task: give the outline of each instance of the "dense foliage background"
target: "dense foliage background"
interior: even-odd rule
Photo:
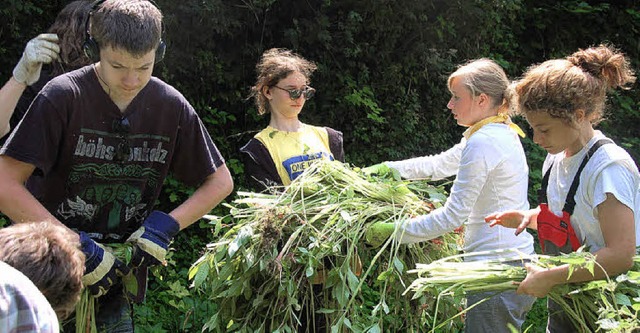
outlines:
[[[548,0],[272,0],[156,0],[165,15],[167,56],[154,73],[179,89],[194,105],[229,164],[238,188],[243,188],[243,168],[238,159],[238,149],[257,131],[267,125],[267,119],[258,117],[252,102],[246,98],[255,78],[254,66],[263,51],[272,47],[289,48],[316,62],[319,69],[311,81],[318,93],[306,106],[301,117],[305,122],[332,127],[344,133],[346,158],[352,164],[362,166],[386,160],[401,159],[442,151],[457,142],[463,129],[456,126],[445,106],[449,97],[445,79],[456,66],[474,58],[488,57],[498,61],[512,78],[516,78],[527,66],[552,58],[565,56],[577,50],[601,43],[611,43],[626,53],[636,71],[640,71],[640,0],[604,1]],[[138,329],[142,331],[198,331],[213,306],[189,287],[185,272],[213,236],[205,222],[180,234],[175,243],[172,266],[156,271],[146,304],[138,308]],[[48,28],[57,13],[69,1],[0,0],[0,80],[7,80],[27,41]],[[599,126],[603,131],[629,150],[636,160],[640,161],[640,89],[610,94],[608,119]],[[187,197],[191,190],[169,178],[159,204],[160,209],[169,210]],[[531,167],[531,195],[539,184],[541,162],[545,154],[529,138],[523,139]],[[225,207],[218,207],[213,214],[225,215]],[[525,122],[517,119],[523,128],[529,129]]]

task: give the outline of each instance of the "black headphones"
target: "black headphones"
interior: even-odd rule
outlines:
[[[100,61],[100,48],[96,40],[91,36],[90,29],[90,21],[93,14],[106,0],[97,0],[93,5],[87,16],[85,24],[85,40],[83,44],[83,50],[86,56],[94,63]],[[161,36],[160,41],[155,53],[155,63],[162,61],[164,57],[166,49],[166,45],[163,38],[164,34],[164,26],[161,21]],[[160,10],[157,4],[152,0],[148,0],[151,4]]]

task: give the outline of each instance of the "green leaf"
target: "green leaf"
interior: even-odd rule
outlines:
[[[615,294],[616,304],[630,306],[632,305],[631,299],[626,295],[621,293],[617,293]]]
[[[332,295],[336,300],[340,306],[344,307],[347,303],[350,295],[350,293],[348,289],[344,283],[339,283],[334,287],[332,291]]]
[[[194,279],[193,284],[196,288],[201,286],[208,276],[209,271],[210,267],[206,261],[199,265]]]
[[[607,331],[613,330],[619,327],[619,323],[615,320],[611,319],[602,319],[604,320],[600,320],[597,322],[601,328]]]
[[[348,269],[347,274],[347,280],[351,293],[356,294],[358,291],[359,280],[357,276],[353,273],[351,269]]]
[[[353,221],[353,217],[347,211],[341,210],[340,213],[340,215],[345,222],[350,223]]]
[[[427,193],[429,194],[429,198],[433,201],[437,201],[444,202],[447,200],[447,196],[443,193],[441,192],[443,191],[434,187],[431,187],[427,189]]]
[[[219,247],[216,251],[215,256],[214,254],[213,260],[216,262],[220,262],[226,257],[227,253],[227,252],[224,247]]]
[[[133,268],[128,274],[122,277],[123,284],[126,291],[133,295],[137,295],[138,293],[138,285],[136,277],[134,273],[134,272]]]
[[[405,267],[403,263],[397,258],[399,257],[394,257],[393,260],[393,264],[397,271],[401,274],[403,274],[405,270]]]
[[[198,262],[200,263],[196,263],[191,266],[188,272],[188,280],[192,280],[193,278],[197,273],[202,262]]]
[[[392,269],[390,268],[383,272],[378,275],[377,280],[380,281],[385,281],[391,279],[394,273]]]
[[[253,286],[250,280],[251,279],[244,279],[243,284],[243,295],[245,299],[246,300],[250,300],[254,292]]]
[[[382,303],[383,310],[385,314],[389,314],[390,310],[388,304],[385,302]]]
[[[257,293],[255,298],[253,299],[252,304],[253,308],[258,307],[263,303],[264,299],[264,294],[260,293]]]
[[[255,263],[256,258],[256,254],[252,252],[248,251],[245,254],[245,267],[248,269],[254,265]]]
[[[312,276],[313,276],[314,272],[314,268],[311,266],[307,266],[307,267],[305,271],[305,276],[308,278]]]
[[[224,293],[226,297],[235,297],[241,295],[243,290],[243,285],[240,283],[231,283],[228,288]]]
[[[204,326],[205,329],[210,329],[217,328],[219,325],[219,311],[214,314],[211,317],[206,323]]]
[[[231,276],[232,276],[235,270],[233,266],[231,265],[224,265],[220,270],[218,273],[217,279],[221,281],[225,281]]]
[[[378,323],[376,323],[367,330],[367,333],[381,333],[381,329]]]
[[[249,226],[243,226],[239,231],[237,235],[232,242],[228,245],[228,253],[229,257],[233,257],[238,250],[245,244],[250,240],[253,235],[253,229]]]

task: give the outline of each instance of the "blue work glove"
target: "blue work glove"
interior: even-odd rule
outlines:
[[[362,168],[362,172],[366,175],[373,175],[382,176],[391,175],[393,179],[397,180],[401,180],[400,173],[395,169],[390,167],[384,163],[380,163],[368,167]]]
[[[392,235],[395,230],[395,223],[389,222],[376,222],[369,225],[365,233],[365,239],[366,243],[375,248],[380,246]]]
[[[143,265],[148,267],[160,264],[166,265],[165,259],[169,243],[173,237],[177,234],[180,229],[178,222],[168,214],[158,211],[153,211],[145,220],[142,226],[128,238],[127,242],[131,243],[135,246],[131,261],[131,267],[138,267]]]
[[[84,286],[89,289],[93,296],[98,297],[106,294],[110,287],[114,285],[119,277],[127,275],[130,269],[121,261],[116,258],[113,254],[105,250],[103,246],[93,240],[85,232],[80,232],[79,235],[80,236],[81,248],[85,255],[85,272],[82,279]]]

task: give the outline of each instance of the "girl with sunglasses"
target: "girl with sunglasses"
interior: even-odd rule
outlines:
[[[319,127],[306,124],[299,120],[299,115],[308,99],[313,97],[315,90],[309,86],[310,77],[317,67],[314,63],[289,50],[276,48],[265,51],[257,65],[257,79],[250,96],[254,98],[259,115],[270,114],[269,125],[257,134],[241,149],[247,182],[252,188],[262,190],[277,186],[288,185],[297,177],[316,159],[326,159],[344,161],[344,154],[342,133],[327,127]]]
[[[503,69],[491,59],[477,59],[460,67],[448,77],[448,87],[452,95],[447,105],[459,125],[467,128],[460,142],[448,150],[439,154],[383,163],[366,168],[364,172],[379,173],[395,169],[404,179],[428,178],[437,179],[456,176],[444,206],[434,210],[429,214],[412,218],[405,223],[379,222],[368,228],[365,237],[371,245],[378,246],[391,236],[400,243],[412,243],[430,240],[464,226],[464,252],[477,254],[465,257],[465,261],[479,261],[485,259],[510,259],[519,253],[534,254],[533,237],[526,232],[518,236],[507,230],[493,229],[486,225],[483,218],[489,213],[506,209],[527,209],[528,168],[524,151],[517,134],[525,135],[510,120],[504,94],[510,83]],[[517,295],[513,290],[496,294],[492,292],[467,294],[467,311],[465,315],[465,333],[488,332],[511,333],[510,325],[519,331],[527,313],[536,299],[527,295]],[[512,260],[509,264],[522,265],[521,260]],[[500,249],[514,249],[518,251],[495,251]]]
[[[486,220],[491,226],[498,225],[516,229],[516,235],[528,228],[537,229],[543,253],[551,255],[575,251],[583,245],[596,256],[597,264],[593,273],[585,269],[577,269],[571,273],[567,265],[545,270],[532,264],[527,265],[527,276],[518,287],[517,292],[543,298],[555,285],[597,279],[620,274],[631,268],[639,241],[640,201],[640,175],[636,165],[630,155],[593,126],[602,119],[607,91],[620,87],[624,88],[635,81],[634,73],[624,55],[611,47],[602,45],[575,52],[567,58],[551,60],[530,68],[521,79],[510,86],[519,112],[523,114],[533,129],[533,140],[548,152],[543,165],[543,179],[539,197],[539,206],[532,210],[508,211],[487,215]],[[548,300],[549,314],[547,332],[575,332],[579,331],[556,303]],[[595,323],[588,323],[595,332]]]
[[[343,139],[342,133],[331,128],[308,125],[298,119],[306,101],[314,96],[315,90],[309,86],[310,77],[317,67],[314,63],[289,50],[273,48],[264,52],[256,67],[257,79],[251,93],[260,115],[269,114],[270,118],[268,126],[257,134],[241,149],[247,184],[255,190],[276,190],[280,187],[289,185],[297,177],[315,160],[324,159],[344,161]],[[297,332],[323,332],[327,330],[324,315],[311,313],[313,308],[322,308],[322,300],[324,296],[322,290],[323,274],[318,273],[311,280],[314,296],[313,301],[315,305],[311,307],[301,299],[302,307],[299,312],[300,323]]]

